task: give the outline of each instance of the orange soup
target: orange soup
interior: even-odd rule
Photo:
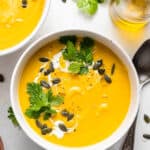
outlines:
[[[1,34],[0,43],[0,51],[11,47],[16,45],[25,39],[33,30],[37,25],[41,17],[43,10],[45,2],[45,0],[0,0],[0,36]]]
[[[77,38],[74,36],[67,36],[59,38],[61,39],[52,42],[43,47],[35,54],[31,58],[26,65],[22,74],[19,87],[19,94],[20,106],[25,118],[29,125],[37,134],[50,142],[64,146],[77,147],[91,145],[99,142],[109,137],[120,126],[127,114],[130,103],[130,83],[127,70],[120,60],[112,52],[109,48],[87,37],[83,38]]]

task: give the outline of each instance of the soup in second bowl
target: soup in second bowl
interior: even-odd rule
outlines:
[[[127,70],[120,60],[114,55],[110,49],[88,37],[78,38],[75,36],[65,36],[48,44],[33,55],[26,65],[22,74],[19,87],[19,96],[20,106],[26,120],[32,129],[40,136],[53,143],[65,146],[76,147],[86,146],[97,143],[112,135],[121,124],[125,118],[130,104],[130,83]]]
[[[34,29],[37,25],[42,15],[43,10],[44,8],[45,0],[0,0],[0,36],[1,34],[0,43],[0,51],[12,47],[16,45],[25,39]]]

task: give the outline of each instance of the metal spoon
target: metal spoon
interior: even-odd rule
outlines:
[[[133,58],[133,62],[137,72],[139,76],[140,86],[141,91],[142,89],[146,84],[150,82],[150,39],[146,41],[143,44],[138,50]],[[133,150],[134,146],[134,139],[136,123],[136,119],[132,126],[128,133],[128,134],[124,143],[123,146],[122,150]]]

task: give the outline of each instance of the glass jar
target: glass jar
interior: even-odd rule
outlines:
[[[135,28],[139,28],[144,26],[145,25],[149,22],[150,22],[150,0],[111,0],[110,7],[110,14],[112,18],[112,19],[115,23],[121,27]]]

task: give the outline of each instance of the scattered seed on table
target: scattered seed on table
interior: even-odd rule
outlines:
[[[148,115],[144,114],[144,119],[145,123],[150,123],[150,117]]]
[[[5,79],[3,75],[1,73],[0,75],[0,82],[4,82]]]
[[[143,134],[143,138],[148,139],[150,139],[150,134]]]

